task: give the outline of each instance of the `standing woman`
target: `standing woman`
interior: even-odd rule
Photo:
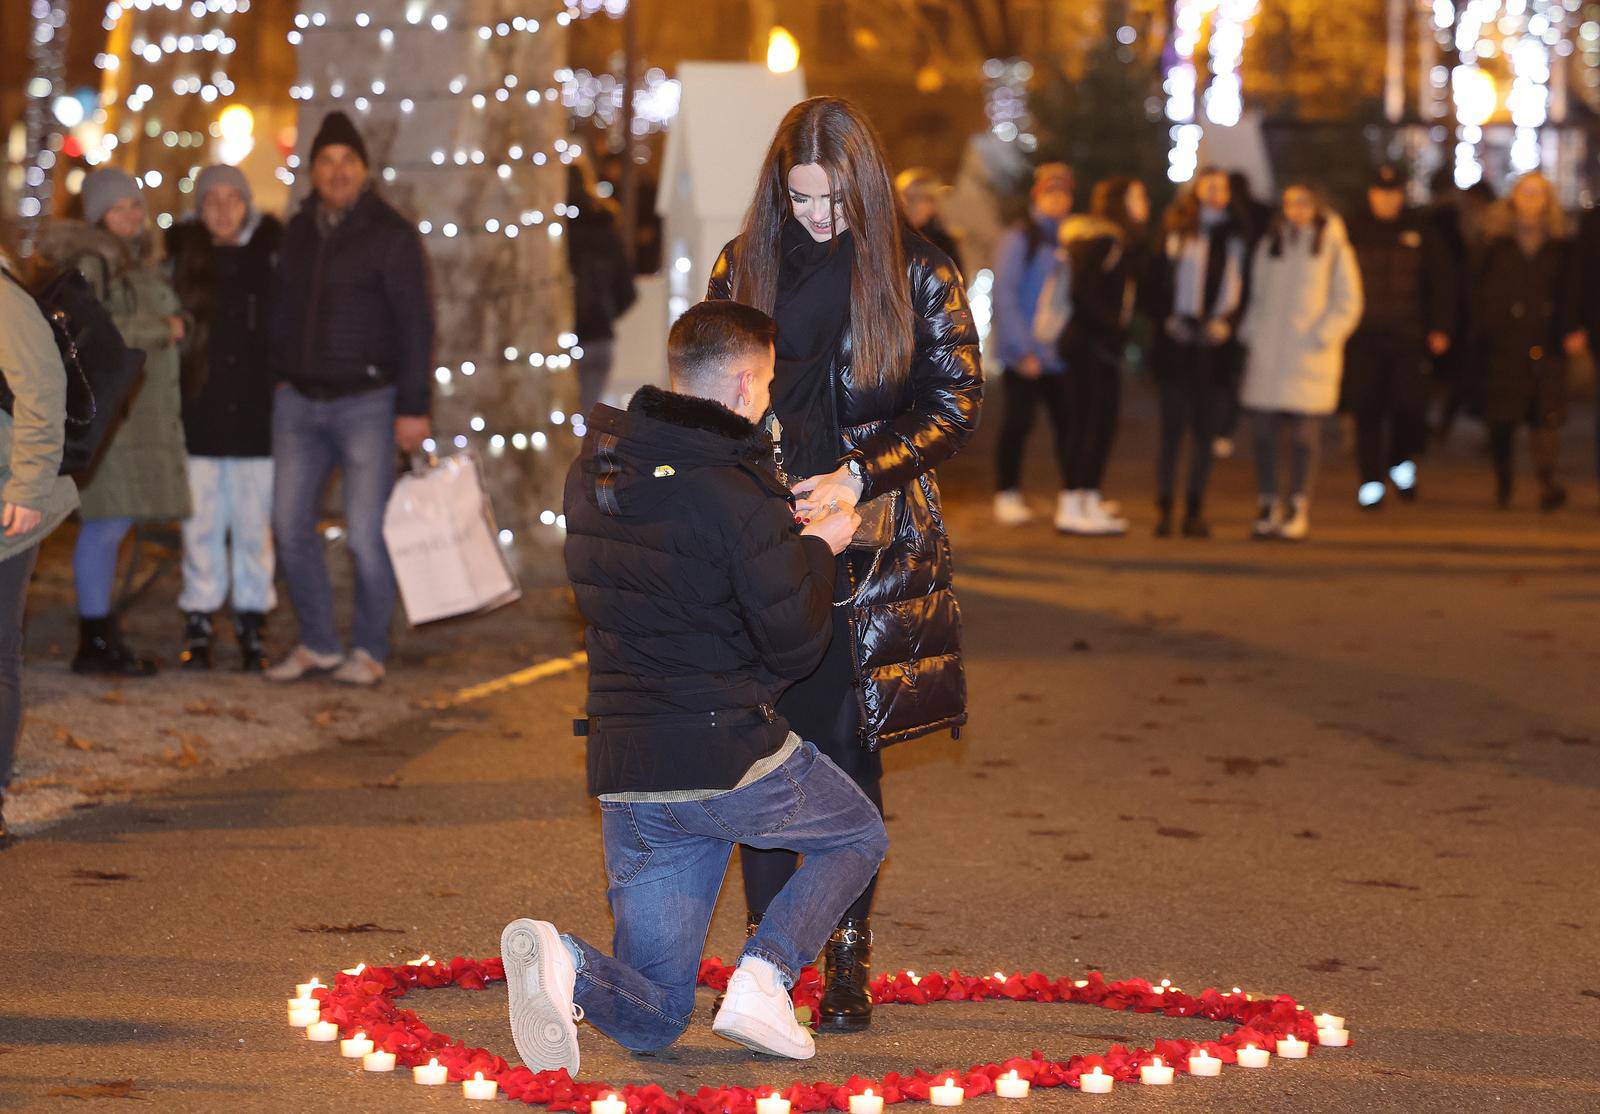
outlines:
[[[1252,419],[1260,506],[1253,530],[1254,537],[1303,540],[1309,533],[1309,501],[1323,421],[1336,410],[1340,396],[1345,344],[1362,317],[1363,299],[1360,272],[1344,224],[1309,185],[1297,184],[1285,188],[1281,209],[1255,254],[1251,278],[1252,302],[1241,336],[1248,353],[1240,400]],[[1286,437],[1291,445],[1287,500],[1283,500],[1278,463],[1280,443]]]
[[[167,237],[174,285],[194,328],[182,354],[183,416],[188,454],[188,478],[195,514],[184,523],[183,586],[178,604],[185,615],[185,647],[181,659],[187,668],[208,669],[212,666],[213,614],[231,597],[242,671],[255,672],[266,668],[261,630],[276,601],[271,516],[273,481],[271,420],[274,386],[267,362],[267,304],[282,238],[282,224],[255,209],[248,181],[236,167],[218,163],[200,172],[194,185],[197,219],[177,223]]]
[[[74,555],[74,574],[80,620],[80,644],[71,666],[78,673],[141,677],[156,674],[157,664],[133,652],[122,641],[111,606],[120,543],[136,521],[182,521],[191,514],[180,390],[179,348],[187,329],[178,298],[155,263],[145,204],[135,181],[120,170],[104,167],[85,178],[82,195],[86,223],[65,220],[47,227],[40,253],[59,266],[77,266],[105,306],[128,346],[145,353],[144,371],[119,422],[112,427],[86,480],[80,480],[80,528]]]
[[[933,469],[965,446],[977,423],[982,391],[977,334],[957,269],[950,259],[908,228],[900,213],[878,137],[859,110],[840,98],[818,97],[797,104],[782,121],[768,151],[741,234],[722,251],[711,277],[708,297],[733,299],[770,312],[779,326],[773,411],[780,424],[783,465],[798,495],[802,518],[835,503],[852,506],[898,494],[892,541],[878,553],[850,550],[840,557],[833,640],[818,671],[786,692],[777,709],[793,728],[845,770],[882,811],[880,748],[966,723],[966,690],[951,558]],[[818,1020],[824,1029],[860,1029],[870,1023],[871,1003],[866,991],[872,939],[869,916],[875,880],[846,914],[826,948],[826,985]],[[755,923],[797,866],[795,854],[741,850],[750,920]]]
[[[0,375],[14,400],[8,413],[0,411],[0,590],[0,850],[13,842],[4,819],[4,793],[11,779],[22,715],[21,666],[24,609],[28,585],[42,539],[71,513],[77,501],[73,480],[60,475],[67,393],[66,373],[52,330],[28,292],[12,276],[10,259],[0,250],[0,331]]]
[[[1551,511],[1565,504],[1567,494],[1558,477],[1559,438],[1566,407],[1565,356],[1581,349],[1582,339],[1574,304],[1577,277],[1572,247],[1553,187],[1543,175],[1536,172],[1520,177],[1507,198],[1490,209],[1485,225],[1486,245],[1473,285],[1472,326],[1477,357],[1483,361],[1484,416],[1489,425],[1499,507],[1510,506],[1513,484],[1514,437],[1518,426],[1526,423],[1539,486],[1541,510]]]
[[[1248,254],[1248,230],[1234,211],[1228,174],[1215,168],[1200,170],[1191,189],[1178,196],[1164,216],[1165,235],[1161,251],[1151,267],[1148,306],[1158,331],[1151,360],[1160,395],[1160,434],[1157,494],[1159,517],[1156,534],[1162,538],[1172,534],[1178,468],[1185,437],[1189,437],[1189,465],[1182,532],[1187,537],[1210,537],[1203,506],[1213,460],[1213,442],[1223,431],[1236,380],[1240,352],[1235,335],[1243,311]]]
[[[1066,217],[1060,228],[1060,241],[1068,265],[1071,315],[1059,341],[1065,366],[1067,418],[1067,508],[1061,528],[1066,533],[1093,535],[1122,535],[1129,525],[1102,497],[1103,478],[1118,420],[1123,357],[1137,296],[1138,279],[1148,265],[1145,241],[1151,206],[1144,184],[1131,178],[1115,177],[1096,183],[1088,215]]]
[[[573,277],[574,331],[583,354],[576,367],[579,384],[579,413],[585,415],[605,396],[613,366],[616,322],[636,299],[633,267],[621,236],[615,203],[598,195],[592,165],[582,156],[568,166],[568,221],[566,237],[569,267]]]

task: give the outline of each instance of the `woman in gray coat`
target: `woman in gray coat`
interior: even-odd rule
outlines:
[[[15,280],[9,259],[0,249],[0,265],[7,271],[0,279],[0,373],[14,398],[11,414],[0,411],[0,850],[12,842],[4,818],[4,793],[11,779],[21,719],[20,675],[25,594],[41,540],[72,512],[78,501],[73,480],[59,475],[65,418],[66,375],[52,331],[28,292]]]
[[[96,461],[82,481],[81,529],[73,560],[80,619],[80,645],[72,665],[77,673],[140,677],[156,673],[156,664],[130,651],[118,633],[111,603],[120,544],[136,522],[173,522],[189,518],[191,505],[181,405],[179,346],[187,332],[179,299],[154,261],[146,209],[136,183],[119,169],[101,168],[86,178],[82,193],[87,222],[57,221],[47,229],[40,250],[55,266],[75,266],[85,275],[129,346],[145,353],[144,371],[119,422],[113,426]]]

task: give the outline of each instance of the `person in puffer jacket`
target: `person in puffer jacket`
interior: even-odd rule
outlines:
[[[713,1032],[759,1052],[796,1059],[814,1056],[812,1036],[795,1018],[789,990],[875,872],[888,846],[881,816],[863,791],[812,743],[796,736],[774,707],[783,688],[814,670],[831,638],[835,563],[860,523],[854,509],[843,506],[799,529],[791,497],[775,476],[771,439],[754,424],[769,407],[776,326],[763,312],[734,302],[709,302],[690,308],[670,330],[669,355],[673,392],[643,387],[623,412],[601,404],[591,412],[583,451],[569,472],[565,495],[567,568],[585,621],[590,670],[588,716],[577,727],[587,738],[589,792],[599,798],[615,940],[614,957],[542,920],[517,919],[502,934],[512,1032],[523,1061],[532,1070],[579,1070],[575,1016],[580,1016],[633,1052],[651,1052],[671,1045],[689,1024],[703,946],[734,843],[799,852],[805,857],[747,943],[713,1023]],[[550,867],[568,866],[564,850],[551,848]]]

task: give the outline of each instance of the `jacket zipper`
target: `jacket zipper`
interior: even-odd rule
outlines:
[[[327,241],[337,229],[331,229],[325,234],[316,224],[316,215],[312,214],[313,230],[317,237],[317,247],[314,257],[312,279],[306,313],[305,336],[301,374],[303,382],[311,382],[316,337],[317,309],[320,299],[320,289],[323,280],[324,254]]]
[[[852,602],[845,616],[850,643],[853,685],[859,714],[858,742],[870,751],[877,751],[876,741],[869,729],[865,691],[866,679],[862,667],[859,640],[854,622],[855,606]],[[835,426],[840,431],[841,441],[843,433],[837,397],[838,381],[837,376],[838,370],[837,359],[829,359],[829,401]],[[853,564],[847,550],[843,557],[843,562],[848,575],[851,598],[858,596],[861,589],[856,580]]]

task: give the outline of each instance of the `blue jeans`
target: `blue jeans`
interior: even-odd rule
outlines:
[[[216,612],[231,595],[235,613],[270,612],[276,605],[271,517],[274,463],[271,458],[236,458],[191,456],[188,460],[188,475],[194,513],[183,525],[183,585],[178,604],[182,612]]]
[[[565,937],[577,955],[575,999],[595,1027],[633,1052],[667,1048],[686,1028],[693,1009],[698,969],[713,910],[734,845],[801,852],[803,864],[771,904],[742,954],[771,962],[789,986],[804,965],[814,960],[843,913],[870,881],[889,846],[882,818],[863,792],[811,743],[805,743],[776,770],[752,784],[706,800],[681,803],[601,803],[609,900],[615,924],[613,959],[577,937]]]
[[[127,517],[82,520],[76,542],[73,560],[75,589],[79,616],[85,619],[103,619],[110,615],[119,552],[122,542],[132,525],[132,519]]]
[[[392,387],[327,401],[309,399],[287,385],[275,392],[273,416],[274,477],[272,515],[279,560],[300,627],[299,642],[320,654],[341,654],[343,646],[335,627],[333,591],[318,525],[323,495],[335,467],[341,471],[346,535],[354,566],[356,595],[351,643],[382,663],[388,656],[390,623],[398,592],[382,532],[384,511],[396,478],[395,391]]]

